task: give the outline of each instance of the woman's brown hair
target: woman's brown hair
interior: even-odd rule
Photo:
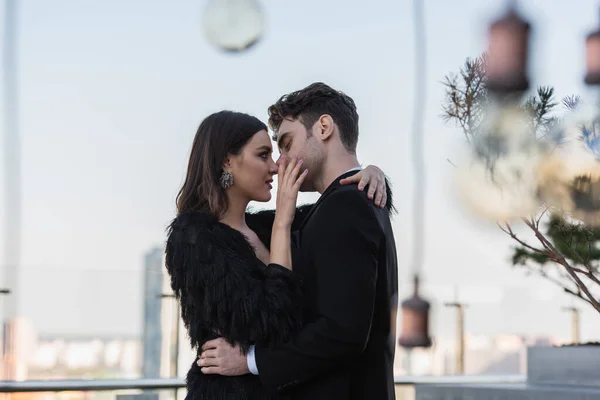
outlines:
[[[267,130],[266,125],[254,116],[242,113],[230,111],[222,111],[210,115],[203,120],[198,129],[194,139],[191,151],[185,180],[176,198],[177,214],[194,211],[210,212],[219,218],[226,212],[228,204],[226,192],[220,183],[220,178],[223,173],[223,164],[228,154],[236,155],[240,153],[247,142],[257,133],[262,130]]]

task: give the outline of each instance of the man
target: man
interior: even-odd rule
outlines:
[[[350,97],[322,83],[315,83],[303,89],[284,96],[269,108],[269,122],[282,155],[301,158],[308,173],[301,190],[321,192],[321,197],[303,220],[295,237],[297,249],[294,254],[293,270],[304,281],[304,327],[291,341],[271,348],[252,348],[247,356],[220,339],[205,343],[199,363],[205,373],[217,373],[223,375],[257,374],[265,387],[294,399],[394,399],[393,364],[395,344],[395,326],[397,302],[397,264],[394,238],[390,221],[391,193],[388,193],[388,206],[384,209],[379,208],[355,185],[344,186],[339,182],[361,168],[356,155],[358,136],[358,116],[354,102]]]

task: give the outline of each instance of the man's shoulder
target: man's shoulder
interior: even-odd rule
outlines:
[[[393,214],[396,210],[392,202],[392,193],[391,188],[386,180],[387,201],[385,207],[382,208],[374,204],[374,200],[369,198],[367,194],[367,190],[359,190],[357,184],[341,185],[336,188],[325,201],[329,201],[332,203],[344,204],[349,206],[362,208],[371,210],[376,215],[379,217],[387,217],[391,220]]]
[[[375,205],[373,199],[369,199],[366,189],[362,191],[358,189],[357,185],[342,185],[335,189],[327,198],[323,199],[323,204],[317,219],[322,222],[332,222],[343,221],[344,224],[351,224],[356,223],[360,225],[368,225],[372,223],[382,229],[389,225],[391,220],[390,209],[386,207],[382,208]]]
[[[349,205],[354,206],[367,207],[374,206],[373,201],[368,198],[366,190],[361,191],[356,184],[352,184],[348,185],[341,185],[334,190],[324,201],[335,203],[339,203],[339,205]]]
[[[375,208],[373,201],[368,198],[366,191],[362,191],[358,189],[357,185],[343,185],[338,187],[324,199],[320,208],[323,213],[330,216],[342,214],[345,216],[350,215],[363,214],[372,215]]]
[[[373,201],[368,198],[367,193],[358,189],[355,185],[347,185],[336,188],[321,201],[304,230],[312,238],[318,240],[330,240],[340,235],[355,235],[358,231],[362,237],[368,238],[374,242],[380,238],[383,232],[383,227],[379,220],[378,212],[382,210],[374,205]]]

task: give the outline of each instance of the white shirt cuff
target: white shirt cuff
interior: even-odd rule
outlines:
[[[259,375],[258,369],[256,364],[255,353],[255,345],[251,345],[248,352],[247,357],[247,365],[249,370],[251,374],[255,375]]]

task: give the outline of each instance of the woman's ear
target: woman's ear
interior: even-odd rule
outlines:
[[[227,155],[224,161],[223,160],[222,168],[224,172],[230,172],[231,166],[231,160],[230,155]]]

